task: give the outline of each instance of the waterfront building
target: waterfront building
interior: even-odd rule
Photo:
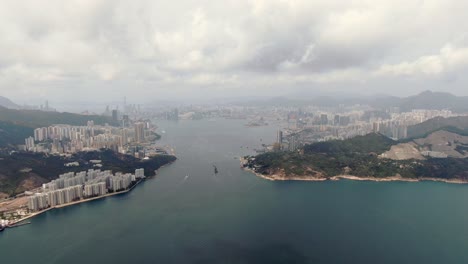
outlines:
[[[70,172],[59,175],[59,178],[47,183],[43,184],[43,193],[39,193],[28,197],[28,206],[29,210],[34,211],[65,204],[84,198],[96,197],[105,195],[109,190],[114,192],[128,189],[137,180],[145,177],[143,168],[135,169],[135,174],[125,173],[127,174],[117,173],[114,176],[110,170],[103,171],[90,169],[91,170],[76,173]]]
[[[48,200],[48,204],[52,207],[56,206],[57,204],[58,206],[57,195],[55,191],[51,191],[47,193]]]
[[[36,196],[32,196],[28,197],[28,209],[32,211],[36,211],[39,210],[38,199]]]
[[[138,169],[135,170],[135,175],[136,179],[145,178],[144,171],[144,169],[142,168]]]
[[[36,211],[44,209],[48,207],[47,196],[46,194],[36,194],[34,195],[29,197],[28,200],[28,209],[32,211]]]
[[[277,138],[276,142],[280,144],[280,146],[282,145],[283,141],[283,132],[280,130],[278,130],[277,133]]]

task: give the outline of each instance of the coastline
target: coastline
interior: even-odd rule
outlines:
[[[159,167],[158,169],[154,171],[155,173],[153,176],[149,176],[138,181],[128,189],[117,192],[110,193],[100,196],[83,199],[69,203],[55,206],[33,213],[18,220],[9,224],[10,225],[15,225],[39,215],[48,211],[54,209],[62,208],[70,206],[95,200],[97,200],[116,195],[128,193],[129,192],[144,180],[149,179],[156,177],[160,169],[164,167],[168,166],[174,162],[176,161],[172,161]]]
[[[261,178],[272,181],[311,181],[320,182],[329,180],[333,181],[344,180],[367,181],[382,182],[392,182],[396,181],[405,182],[421,182],[426,181],[441,182],[453,184],[468,184],[468,182],[460,179],[446,179],[425,177],[415,178],[404,178],[398,175],[394,176],[381,178],[371,177],[361,177],[353,175],[340,175],[328,177],[321,178],[309,175],[301,176],[288,176],[276,174],[267,175],[261,174],[257,172],[250,168],[244,167],[242,165],[245,159],[241,158],[241,168],[246,171],[250,172]]]
[[[62,208],[91,201],[96,200],[102,199],[108,197],[116,195],[123,194],[130,192],[133,188],[143,181],[145,179],[141,179],[138,181],[132,186],[129,189],[111,193],[108,193],[104,195],[100,196],[83,199],[69,203],[55,206],[33,213],[18,220],[14,222],[9,224],[9,226],[15,225],[39,215],[51,210],[56,209]]]

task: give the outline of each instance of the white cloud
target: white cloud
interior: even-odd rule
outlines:
[[[422,75],[437,76],[446,73],[452,73],[465,67],[468,66],[468,47],[455,48],[451,44],[447,44],[442,48],[438,54],[422,56],[412,61],[406,61],[396,64],[386,64],[382,65],[375,75],[389,75],[398,76],[402,75],[409,76],[414,76],[416,77]]]
[[[138,84],[133,90],[145,91],[145,96],[172,94],[166,91],[175,87],[188,97],[203,86],[219,93],[230,90],[252,94],[259,92],[285,93],[297,86],[315,86],[328,84],[345,87],[356,87],[370,81],[377,84],[390,78],[404,82],[409,77],[421,84],[432,81],[431,77],[444,75],[461,76],[466,68],[468,57],[468,25],[465,20],[468,1],[451,1],[355,0],[345,1],[271,0],[219,1],[197,0],[158,1],[76,0],[65,1],[1,0],[0,8],[0,94],[16,98],[28,93],[59,98],[69,96],[71,89],[82,88],[104,95],[125,93],[132,83]],[[464,78],[455,78],[458,83],[439,83],[448,91],[456,91]],[[421,90],[413,83],[408,83],[407,92]],[[380,88],[376,84],[375,92],[387,91]]]

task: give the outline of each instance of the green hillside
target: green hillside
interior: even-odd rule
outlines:
[[[445,130],[459,134],[468,134],[468,116],[459,116],[457,117],[453,117],[447,118],[439,117],[433,118],[422,123],[411,126],[408,127],[408,138],[422,138],[438,130]]]
[[[371,133],[364,136],[357,136],[353,138],[346,140],[335,140],[311,144],[304,146],[304,151],[306,154],[311,153],[376,153],[380,154],[390,149],[396,142],[381,134],[375,133]]]
[[[6,193],[12,195],[20,193],[33,188],[38,187],[42,184],[58,177],[59,174],[72,171],[76,172],[94,168],[92,163],[88,160],[102,160],[102,166],[101,170],[111,170],[114,172],[133,173],[136,168],[144,168],[146,177],[155,175],[155,171],[164,165],[176,160],[175,156],[165,155],[160,155],[152,157],[147,160],[138,159],[132,156],[118,153],[111,150],[103,150],[101,151],[83,152],[77,153],[70,157],[65,157],[40,153],[15,153],[11,155],[0,155],[0,192]],[[65,167],[64,163],[77,162],[81,165],[77,167]]]
[[[315,143],[304,146],[303,151],[295,152],[269,152],[252,157],[245,157],[248,162],[243,165],[260,174],[267,175],[279,174],[286,178],[291,177],[313,177],[319,179],[326,179],[333,176],[342,175],[353,175],[359,177],[373,177],[382,178],[394,176],[398,174],[402,177],[415,179],[423,177],[430,177],[444,179],[468,180],[468,158],[428,158],[424,160],[395,160],[377,157],[379,154],[389,149],[398,142],[391,140],[380,134],[370,134],[345,140]]]
[[[28,137],[33,135],[33,128],[24,126],[17,125],[9,122],[0,121],[0,147],[4,147],[12,145],[24,144],[24,139]]]
[[[64,112],[49,112],[34,110],[17,110],[0,107],[0,121],[10,122],[18,125],[35,128],[39,127],[48,126],[54,124],[84,125],[85,125],[88,120],[93,120],[95,124],[99,124],[112,123],[111,117],[100,116],[94,115],[82,115]]]

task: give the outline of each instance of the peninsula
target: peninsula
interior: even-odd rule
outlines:
[[[317,181],[345,179],[358,180],[387,181],[420,181],[424,180],[441,181],[453,183],[468,183],[468,136],[461,132],[456,134],[454,129],[439,129],[422,138],[410,139],[403,141],[395,141],[381,134],[373,133],[344,140],[335,140],[310,144],[304,146],[296,151],[274,151],[254,156],[246,156],[241,159],[241,167],[254,173],[258,176],[271,180],[298,180]]]
[[[159,168],[176,160],[175,156],[167,155],[158,155],[142,159],[108,150],[81,152],[68,156],[60,156],[23,152],[14,153],[3,156],[0,160],[0,190],[4,191],[3,195],[9,197],[0,202],[0,226],[10,226],[51,209],[72,205],[128,192],[147,177],[154,176]]]

